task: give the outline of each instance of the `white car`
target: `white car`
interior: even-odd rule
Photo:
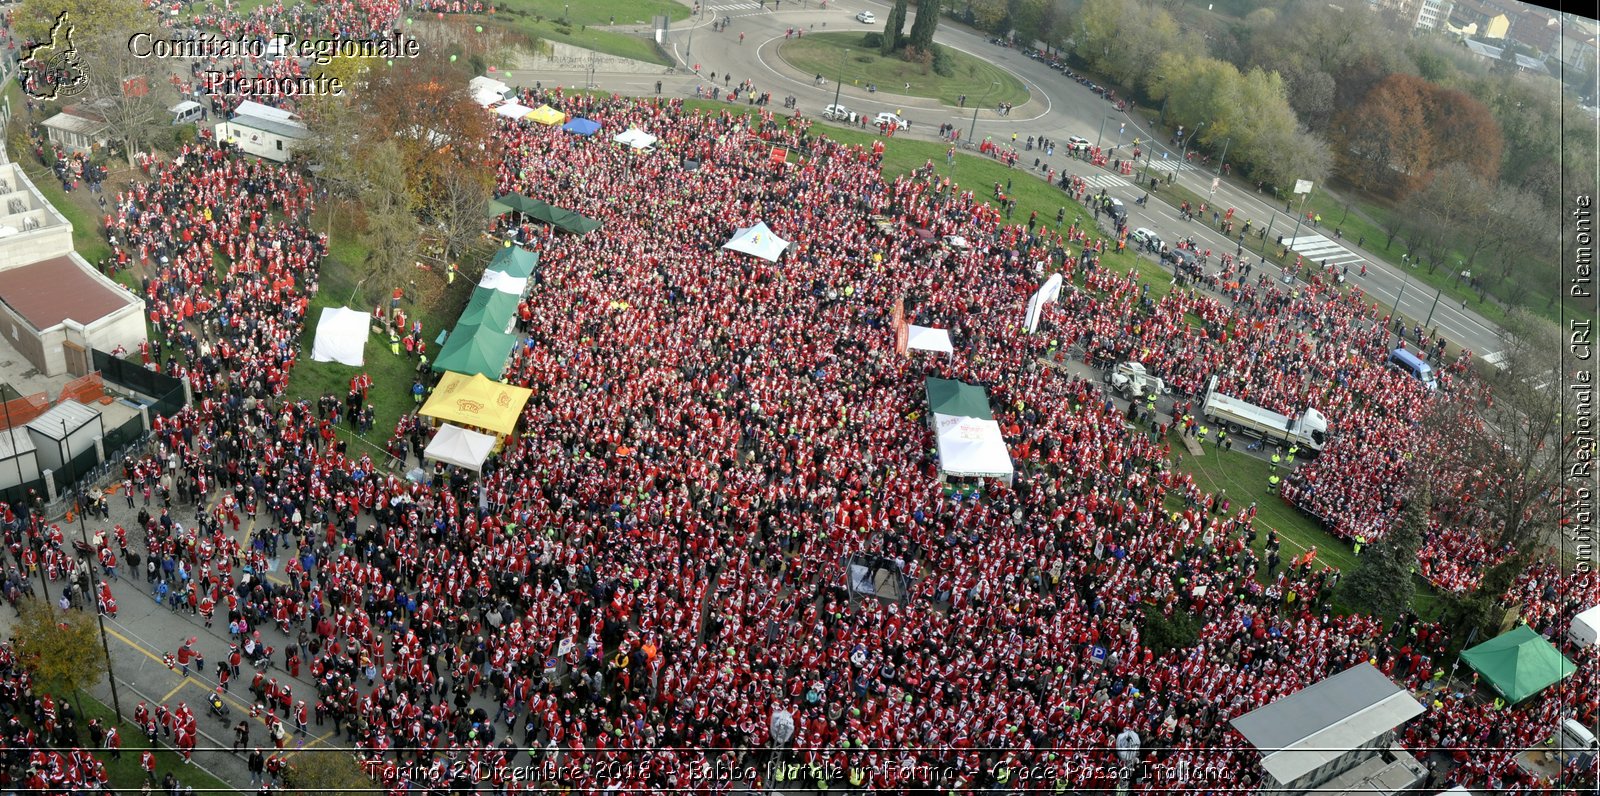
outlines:
[[[1077,150],[1078,149],[1088,149],[1091,143],[1086,139],[1079,136],[1069,136],[1067,143],[1069,149]]]
[[[826,107],[822,113],[823,118],[830,120],[854,121],[858,118],[857,114],[846,107],[838,104],[831,104]]]
[[[856,20],[865,24],[873,24],[876,20],[874,13],[870,11],[862,11],[855,16]]]
[[[899,128],[909,128],[911,122],[891,112],[880,112],[874,119],[874,125],[886,125],[891,124]]]
[[[1130,239],[1137,245],[1148,250],[1158,250],[1162,244],[1158,235],[1153,231],[1147,228],[1140,227],[1134,230],[1130,235]]]

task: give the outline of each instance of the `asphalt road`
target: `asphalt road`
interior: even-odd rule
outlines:
[[[799,111],[815,115],[835,99],[859,113],[897,112],[914,124],[896,135],[934,139],[940,124],[954,124],[966,139],[1008,142],[1015,132],[1021,145],[1031,135],[1061,142],[1075,134],[1129,156],[1136,136],[1148,150],[1153,134],[1138,121],[1066,76],[1016,50],[988,43],[986,36],[953,23],[941,23],[938,42],[1009,70],[1026,84],[1032,97],[1003,118],[994,112],[981,97],[972,97],[966,110],[924,98],[898,96],[886,90],[871,94],[855,86],[816,85],[813,75],[786,66],[777,52],[790,28],[808,32],[867,31],[880,28],[890,5],[874,0],[855,0],[849,5],[830,4],[825,11],[814,0],[760,4],[755,0],[709,0],[704,11],[668,33],[663,44],[680,65],[676,75],[592,75],[596,86],[647,94],[662,79],[668,92],[692,91],[698,79],[689,71],[698,64],[701,76],[733,74],[735,81],[749,78],[759,90],[773,93],[775,103],[785,96],[797,97]],[[1349,279],[1364,290],[1387,315],[1399,297],[1399,313],[1417,323],[1433,314],[1432,323],[1448,340],[1490,358],[1503,346],[1496,326],[1449,299],[1436,301],[1417,280],[1345,240],[1334,239],[1334,230],[1325,222],[1320,230],[1301,225],[1275,199],[1224,179],[1213,192],[1214,174],[1187,163],[1178,169],[1178,184],[1223,208],[1236,207],[1235,220],[1252,219],[1255,230],[1270,224],[1270,239],[1288,233],[1308,263],[1350,264]],[[1124,201],[1130,210],[1130,228],[1147,227],[1169,242],[1186,236],[1217,254],[1235,251],[1236,243],[1207,223],[1182,221],[1166,204],[1153,200],[1148,208],[1133,204],[1146,190],[1131,183],[1142,176],[1143,167],[1131,179],[1071,158],[1060,148],[1047,161],[1059,171],[1084,176],[1090,185]],[[1160,135],[1149,173],[1163,178],[1180,159],[1177,151],[1160,158],[1168,140]],[[861,10],[872,10],[880,21],[870,26],[853,19]],[[544,79],[572,84],[572,74],[546,73]],[[731,16],[731,24],[721,33],[712,29],[714,19]],[[1041,151],[1023,152],[1022,164],[1029,166]],[[1268,265],[1266,273],[1278,275],[1278,268]],[[1358,276],[1363,262],[1368,276]]]

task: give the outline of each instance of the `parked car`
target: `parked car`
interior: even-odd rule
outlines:
[[[1157,251],[1161,248],[1162,243],[1158,235],[1153,231],[1147,228],[1140,227],[1134,230],[1129,237],[1140,248],[1151,251]]]
[[[874,125],[886,125],[891,124],[899,128],[909,128],[911,122],[891,112],[880,112],[874,119]]]
[[[854,122],[859,118],[858,114],[842,105],[836,104],[827,105],[822,113],[824,119],[832,120],[849,121]]]
[[[1113,221],[1119,224],[1124,222],[1127,217],[1127,210],[1124,204],[1120,199],[1112,198],[1108,198],[1106,204],[1106,209]]]
[[[866,24],[872,24],[877,21],[873,12],[864,10],[857,14],[855,18],[859,22]]]

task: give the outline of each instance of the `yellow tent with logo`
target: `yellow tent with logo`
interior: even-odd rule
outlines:
[[[522,118],[549,126],[558,125],[565,121],[567,115],[554,109],[547,105],[542,105]]]
[[[453,372],[446,372],[421,411],[422,415],[491,431],[503,436],[511,434],[532,391],[489,379],[480,374],[469,376]]]

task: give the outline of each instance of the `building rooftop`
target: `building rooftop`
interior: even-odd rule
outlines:
[[[1362,663],[1288,696],[1231,720],[1232,726],[1262,753],[1262,767],[1280,783],[1289,784],[1327,763],[1367,743],[1423,712],[1423,707],[1406,690],[1395,684],[1369,663]]]
[[[0,271],[0,301],[11,308],[37,330],[48,330],[69,318],[87,325],[135,301],[133,296],[110,288],[86,271],[85,267],[66,255]]]

